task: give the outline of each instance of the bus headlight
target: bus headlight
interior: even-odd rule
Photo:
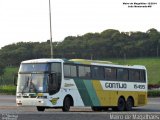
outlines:
[[[43,101],[37,101],[42,104],[45,102]]]
[[[17,98],[21,98],[21,96],[17,96]]]
[[[36,98],[43,99],[47,99],[47,96],[39,96]]]
[[[38,93],[37,96],[37,98],[43,99],[47,99],[47,95],[46,97],[43,93]]]

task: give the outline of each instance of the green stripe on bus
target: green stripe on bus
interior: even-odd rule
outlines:
[[[84,80],[84,83],[86,87],[88,93],[92,102],[92,106],[100,106],[100,102],[95,90],[91,80]]]
[[[84,83],[84,80],[76,78],[77,79],[74,79],[75,82],[78,90],[82,99],[82,101],[83,101],[85,106],[92,106],[92,102],[87,89]]]

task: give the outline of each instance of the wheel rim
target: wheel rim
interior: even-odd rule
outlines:
[[[132,99],[129,98],[127,101],[127,102],[126,106],[127,104],[126,109],[128,110],[132,110],[133,104]]]
[[[120,98],[118,102],[118,109],[119,111],[123,111],[125,107],[125,102],[123,98]]]

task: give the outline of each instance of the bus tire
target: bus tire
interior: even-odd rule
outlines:
[[[113,111],[117,111],[117,107],[112,107],[112,109]]]
[[[120,97],[118,101],[117,110],[118,111],[124,111],[126,106],[125,99],[121,97]]]
[[[134,103],[132,98],[130,96],[127,100],[126,105],[126,111],[131,111]]]
[[[37,106],[37,110],[41,112],[45,111],[45,107],[43,107]]]
[[[62,112],[68,112],[70,109],[71,104],[71,100],[70,97],[66,96],[68,97],[65,97],[63,104],[62,110],[64,111]]]

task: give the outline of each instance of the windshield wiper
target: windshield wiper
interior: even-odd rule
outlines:
[[[25,89],[28,87],[29,81],[29,76],[27,81],[26,81],[24,86],[22,90],[22,94],[23,94]]]

